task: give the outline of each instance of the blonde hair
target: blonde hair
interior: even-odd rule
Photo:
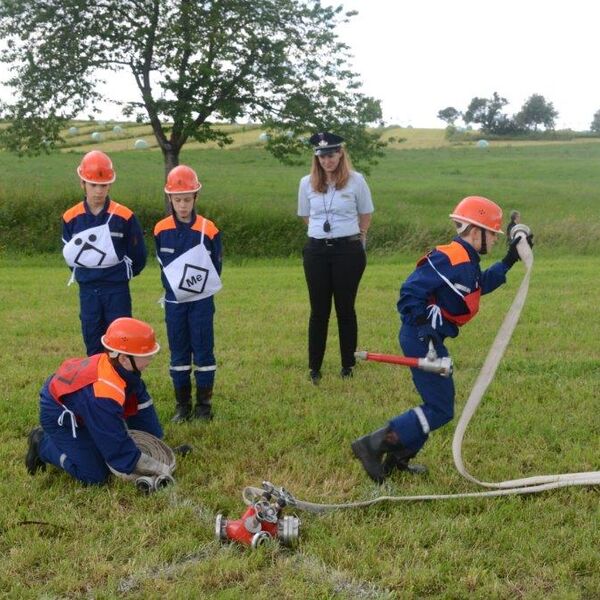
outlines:
[[[352,167],[350,159],[342,146],[339,151],[341,155],[340,160],[336,169],[332,175],[334,180],[335,188],[339,190],[343,188],[347,185]],[[311,188],[315,191],[321,193],[325,193],[328,186],[326,174],[319,161],[319,157],[314,154],[311,168],[310,177]]]

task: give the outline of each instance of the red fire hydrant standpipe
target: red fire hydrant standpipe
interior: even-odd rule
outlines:
[[[287,506],[295,506],[295,499],[283,488],[277,488],[265,480],[262,484],[262,491],[250,501],[248,507],[239,520],[226,520],[222,514],[217,515],[215,525],[215,538],[220,541],[234,541],[255,548],[273,539],[278,539],[284,546],[294,547],[298,541],[300,520],[297,516],[282,515],[283,509]]]

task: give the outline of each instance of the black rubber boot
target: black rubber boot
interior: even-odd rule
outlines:
[[[187,456],[187,455],[193,451],[193,447],[191,445],[187,444],[183,444],[172,448],[173,452],[183,457]]]
[[[41,458],[39,454],[39,445],[43,435],[43,429],[40,427],[36,427],[29,432],[28,439],[28,448],[25,459],[25,463],[27,470],[30,475],[34,475],[39,470],[45,471],[46,467],[46,463]]]
[[[211,400],[213,391],[213,387],[197,387],[196,392],[196,404],[194,409],[193,418],[208,421],[212,420],[214,415],[212,411],[212,407]]]
[[[351,367],[342,367],[340,371],[340,375],[342,379],[349,379],[353,377],[353,368]]]
[[[361,462],[363,467],[371,479],[381,485],[387,475],[384,470],[382,462],[383,455],[394,448],[389,441],[390,435],[393,435],[389,427],[387,426],[359,438],[350,444],[354,454]]]
[[[311,369],[309,373],[310,380],[313,385],[319,385],[322,375],[320,370]]]
[[[191,385],[187,385],[180,388],[174,388],[176,400],[176,411],[170,422],[179,423],[188,420],[191,416],[192,411],[191,392]]]
[[[386,477],[390,475],[395,469],[417,475],[421,475],[427,473],[428,470],[426,466],[419,464],[410,464],[410,460],[416,455],[416,453],[405,448],[396,449],[387,453],[383,463],[383,470]]]

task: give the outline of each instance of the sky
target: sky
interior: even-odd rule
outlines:
[[[473,96],[490,98],[495,90],[510,102],[503,110],[510,115],[515,114],[532,94],[542,94],[559,113],[556,127],[588,130],[594,114],[600,107],[600,80],[598,73],[600,46],[597,29],[600,18],[600,3],[586,0],[344,0],[343,7],[360,12],[341,31],[341,37],[353,49],[355,70],[361,74],[366,94],[382,99],[384,119],[389,123],[419,127],[439,127],[445,124],[436,117],[439,110],[449,106],[464,112]]]
[[[597,74],[600,61],[600,46],[597,29],[600,18],[600,3],[590,0],[405,0],[325,0],[330,4],[340,4],[359,13],[339,29],[340,38],[350,46],[353,55],[352,66],[363,82],[363,92],[381,100],[385,123],[406,126],[439,128],[446,125],[437,118],[438,111],[450,105],[463,112],[474,96],[490,98],[495,91],[510,102],[503,110],[510,115],[515,114],[532,94],[542,94],[559,113],[556,123],[557,128],[588,130],[594,114],[600,107],[600,78]],[[124,75],[111,90],[119,89],[119,99],[135,100],[137,92],[129,76]],[[106,108],[98,118],[113,119],[121,118],[116,108]],[[0,98],[9,96],[0,89]],[[5,79],[6,73],[0,71],[0,79]]]

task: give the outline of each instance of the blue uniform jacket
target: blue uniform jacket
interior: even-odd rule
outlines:
[[[164,267],[187,251],[199,244],[202,238],[202,226],[204,220],[204,245],[210,254],[211,260],[219,276],[222,268],[222,248],[221,233],[213,222],[193,212],[191,222],[186,224],[178,220],[175,214],[164,219],[157,223],[154,230],[154,236],[157,256]],[[175,301],[175,297],[165,276],[161,271],[162,284],[166,292],[165,301]],[[212,297],[207,299],[212,301]]]
[[[97,215],[93,215],[90,211],[86,201],[81,202],[65,212],[62,219],[62,238],[64,243],[68,242],[74,235],[92,227],[100,226],[108,222],[115,251],[120,260],[126,254],[132,261],[132,275],[137,276],[146,265],[147,253],[141,226],[137,218],[131,210],[107,198],[103,210]],[[128,281],[127,267],[123,261],[118,264],[107,268],[94,268],[76,267],[75,272],[75,279],[81,285],[89,284],[96,286],[104,284],[112,284]],[[109,208],[113,214],[109,221]]]
[[[397,306],[403,324],[417,326],[424,324],[427,320],[428,312],[427,307],[435,298],[435,304],[449,313],[458,315],[465,312],[464,302],[442,278],[440,274],[444,276],[464,294],[469,294],[480,288],[483,295],[494,290],[505,282],[508,269],[502,261],[498,261],[482,272],[480,268],[480,256],[472,246],[459,237],[455,237],[453,241],[462,245],[468,253],[469,261],[453,265],[446,254],[436,249],[432,250],[427,256],[435,268],[426,260],[420,263],[401,286],[400,297]],[[441,325],[437,325],[436,330],[444,337],[457,337],[460,328],[445,318]]]
[[[75,414],[79,428],[86,428],[106,463],[119,472],[128,474],[133,472],[141,454],[135,443],[128,433],[125,418],[125,407],[112,398],[94,395],[93,383],[61,398],[62,404]],[[136,395],[138,404],[152,401],[139,374],[128,371],[117,365],[114,369],[126,384],[125,396]],[[54,375],[46,380],[41,392],[41,410],[53,413],[55,418],[59,418],[64,409],[52,396],[48,387]],[[65,421],[70,424],[68,416]]]

